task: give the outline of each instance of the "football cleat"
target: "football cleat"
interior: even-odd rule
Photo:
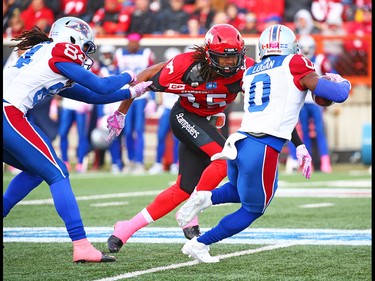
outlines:
[[[88,238],[84,238],[79,240],[73,241],[73,262],[76,263],[97,262],[97,263],[102,262],[112,262],[117,261],[115,257],[104,254],[95,248],[87,239]]]
[[[186,238],[190,240],[195,237],[199,237],[201,234],[199,225],[195,225],[197,226],[188,227],[183,229],[183,232]]]
[[[112,262],[116,261],[116,258],[113,256],[107,255],[103,253],[102,254],[101,259],[99,260],[87,259],[83,259],[75,260],[74,263],[78,263],[95,262]]]
[[[182,253],[191,257],[200,262],[207,263],[216,263],[220,261],[218,257],[212,257],[209,253],[209,246],[204,244],[197,241],[197,237],[194,237],[194,238],[185,243],[182,249]]]
[[[107,243],[107,245],[109,252],[114,253],[115,253],[119,252],[122,246],[123,246],[123,242],[117,237],[113,235],[112,235],[108,238]]]
[[[193,220],[196,215],[203,210],[211,206],[212,205],[211,196],[211,192],[209,191],[196,191],[198,192],[193,192],[188,200],[183,205],[179,210],[176,215],[177,223],[178,221],[179,226],[183,227]]]

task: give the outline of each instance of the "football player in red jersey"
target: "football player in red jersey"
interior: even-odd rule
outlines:
[[[226,140],[217,129],[224,125],[225,119],[224,110],[228,104],[234,101],[238,93],[242,92],[241,83],[245,69],[251,66],[255,63],[253,59],[245,55],[246,50],[242,36],[234,27],[228,24],[216,24],[206,34],[203,46],[194,46],[193,51],[177,55],[168,61],[150,67],[138,74],[137,81],[150,80],[154,82],[149,88],[156,92],[168,92],[180,95],[178,100],[170,112],[170,122],[173,133],[180,141],[179,150],[179,173],[176,182],[157,196],[154,201],[128,221],[119,221],[115,224],[114,231],[107,241],[109,252],[118,252],[126,241],[138,230],[152,222],[166,215],[189,197],[194,190],[212,190],[227,176],[227,165],[225,160],[210,161],[211,156],[221,151]],[[126,113],[131,104],[131,100],[122,102],[118,110],[108,118],[109,140],[121,133]],[[200,235],[198,220],[196,216],[183,230],[186,238],[190,239]],[[311,158],[306,149],[303,157],[308,159],[307,166]],[[296,146],[302,144],[297,134]]]

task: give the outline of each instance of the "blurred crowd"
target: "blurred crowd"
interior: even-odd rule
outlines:
[[[369,50],[368,41],[359,39],[364,35],[371,34],[372,16],[372,2],[368,0],[265,0],[261,1],[253,0],[3,0],[3,38],[11,38],[26,30],[37,26],[47,33],[55,20],[67,16],[79,17],[89,23],[97,37],[114,36],[123,36],[136,45],[136,52],[112,46],[103,46],[99,51],[99,60],[91,70],[99,75],[108,75],[128,69],[128,65],[120,66],[125,57],[129,56],[130,61],[149,62],[155,60],[152,50],[141,48],[139,42],[144,35],[189,36],[204,35],[213,24],[228,23],[234,26],[244,35],[257,35],[269,25],[281,23],[293,29],[298,36],[313,35],[333,36],[352,35],[358,36],[355,40],[331,40],[324,46],[323,50],[335,70],[342,75],[349,74],[344,72],[336,62],[340,60],[340,55],[350,55],[352,59],[359,57],[359,63],[349,68],[358,73],[366,68],[361,58],[366,57]],[[106,147],[101,147],[100,140],[91,140],[91,133],[96,128],[100,128],[99,119],[105,120],[105,109],[99,106],[89,107],[84,104],[65,105],[61,100],[46,101],[45,109],[50,111],[51,120],[48,131],[53,132],[51,139],[59,135],[61,152],[68,168],[74,170],[68,163],[75,162],[76,172],[85,172],[88,168],[99,169],[103,166],[106,150],[111,156],[111,172],[116,173],[123,171],[136,174],[146,173],[143,153],[145,148],[143,137],[145,126],[144,119],[154,116],[161,119],[171,106],[165,104],[167,96],[160,93],[150,93],[149,98],[140,102],[141,106],[136,120],[144,120],[117,142]],[[158,135],[157,154],[154,164],[148,172],[154,174],[169,170],[176,174],[178,169],[178,161],[175,150],[169,162],[169,166],[165,166],[165,140],[169,127],[160,125]],[[75,159],[68,158],[68,134],[74,121],[78,125],[78,145]],[[92,164],[87,162],[88,154],[92,151],[96,153]],[[165,50],[164,59],[169,60],[168,51],[175,52],[174,48]],[[123,150],[127,146],[135,148],[129,150],[126,158]],[[149,54],[134,58],[133,54]],[[127,124],[125,128],[132,128],[132,124]],[[11,53],[16,59],[19,54]],[[13,60],[10,56],[7,63]],[[137,35],[136,39],[129,40]]]
[[[54,21],[61,17],[68,16],[78,17],[89,23],[97,36],[125,35],[136,32],[142,34],[188,35],[193,36],[204,34],[213,24],[222,23],[230,23],[244,35],[249,34],[259,34],[267,25],[282,23],[293,29],[299,34],[312,33],[333,34],[371,34],[371,21],[372,1],[368,0],[303,0],[299,1],[285,0],[265,0],[261,1],[253,0],[3,0],[3,35],[10,37],[18,34],[25,29],[30,29],[35,25],[47,32]],[[357,47],[355,41],[353,47]]]

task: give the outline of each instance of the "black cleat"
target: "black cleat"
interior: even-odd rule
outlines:
[[[114,253],[118,253],[123,245],[123,241],[122,243],[121,239],[120,239],[113,235],[112,235],[108,238],[107,243],[107,244],[109,252]]]
[[[199,225],[195,225],[197,226],[188,227],[183,229],[183,232],[186,238],[190,240],[195,237],[199,237],[201,234],[200,230]]]

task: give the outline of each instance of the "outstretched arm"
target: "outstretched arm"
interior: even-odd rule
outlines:
[[[91,72],[85,69],[81,66],[77,64],[69,62],[61,62],[54,64],[60,73],[75,82],[98,94],[106,95],[111,93],[120,89],[125,85],[132,82],[133,78],[128,72],[124,72],[121,74],[102,78]]]
[[[165,62],[163,62],[149,67],[138,74],[135,80],[138,84],[138,82],[147,81],[151,79],[152,77],[153,76],[162,69],[165,64]],[[129,99],[131,100],[124,100],[120,105],[118,109],[119,112],[125,114],[127,113],[133,101],[133,99]]]

